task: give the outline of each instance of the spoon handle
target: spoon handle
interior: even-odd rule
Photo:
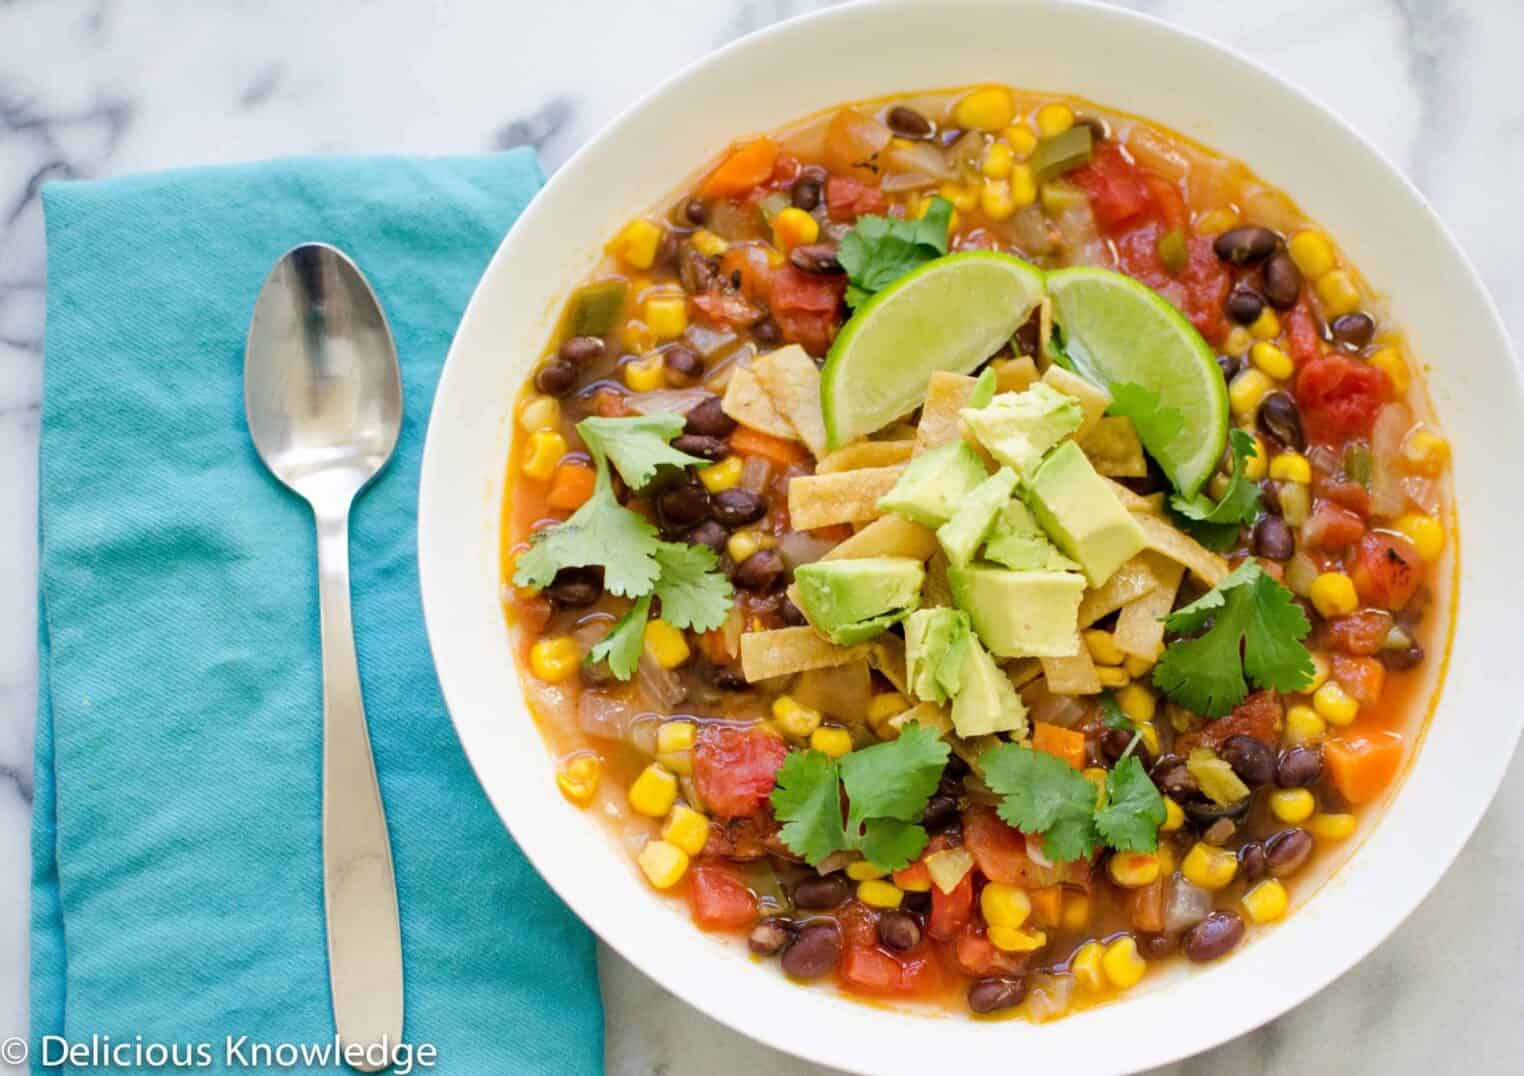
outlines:
[[[351,617],[347,505],[343,512],[316,514],[323,673],[323,847],[325,904],[330,978],[335,1024],[341,1042],[369,1047],[385,1038],[392,1048],[400,1041],[403,1017],[403,979],[399,913],[389,839],[361,693]],[[372,1063],[351,1065],[364,1072],[386,1067]]]

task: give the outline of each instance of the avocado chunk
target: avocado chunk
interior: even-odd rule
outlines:
[[[960,688],[953,701],[951,717],[956,734],[965,738],[1000,732],[1013,732],[1019,737],[1026,734],[1028,727],[1026,709],[1010,680],[977,638],[970,636],[969,650],[963,665]]]
[[[1057,448],[1039,469],[1029,486],[1029,503],[1035,517],[1062,553],[1078,562],[1092,586],[1102,586],[1120,565],[1143,550],[1147,542],[1141,528],[1094,468],[1077,443],[1071,441]]]
[[[1016,571],[977,562],[966,567],[949,570],[950,581],[958,606],[967,612],[978,636],[990,651],[1000,658],[1073,656],[1078,653],[1079,639],[1077,629],[1078,607],[1085,588],[1085,577],[1073,572],[1042,570]]]
[[[963,565],[972,560],[1004,506],[1009,503],[1018,481],[1016,473],[1008,468],[1003,468],[985,480],[965,497],[950,520],[937,529],[937,537],[951,565]]]
[[[947,522],[953,515],[961,500],[987,478],[986,467],[969,444],[960,439],[914,457],[895,485],[877,504],[881,510],[895,512],[913,521],[934,529]]]
[[[1030,481],[1049,450],[1080,428],[1085,413],[1079,401],[1039,381],[1022,392],[999,394],[985,408],[960,410],[959,415],[966,426],[998,462],[1014,469],[1023,481]]]
[[[1008,501],[996,518],[989,532],[984,551],[984,558],[1018,571],[1040,570],[1078,570],[1079,566],[1056,549],[1039,526],[1024,503],[1014,499]]]
[[[802,610],[812,625],[832,642],[841,645],[851,645],[875,637],[910,613],[919,603],[919,594],[924,578],[924,566],[919,559],[905,557],[874,557],[820,561],[799,566],[795,572],[795,581]]]
[[[966,614],[951,607],[917,608],[905,621],[907,680],[910,691],[921,701],[944,703],[960,690],[962,667],[972,635],[971,624]]]

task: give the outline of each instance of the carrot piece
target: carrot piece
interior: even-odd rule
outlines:
[[[1361,804],[1376,798],[1396,775],[1403,757],[1403,741],[1401,736],[1392,732],[1329,739],[1323,746],[1324,760],[1334,786],[1350,804]]]
[[[578,463],[561,463],[555,470],[547,497],[547,503],[551,508],[567,511],[574,511],[585,503],[594,493],[596,477],[593,469]]]
[[[730,448],[739,456],[761,456],[784,468],[807,462],[810,458],[807,449],[798,443],[773,436],[746,426],[738,426],[730,438]]]
[[[1164,884],[1162,878],[1132,892],[1131,909],[1131,922],[1134,929],[1146,933],[1158,933],[1165,929],[1164,910]]]
[[[705,198],[732,197],[741,194],[770,179],[779,150],[774,140],[765,137],[736,146],[714,171],[704,181],[700,188],[700,196]]]
[[[1353,657],[1335,653],[1332,660],[1332,670],[1334,678],[1350,695],[1363,705],[1372,705],[1379,700],[1384,686],[1385,666],[1374,657]]]
[[[892,877],[895,884],[901,888],[913,891],[924,892],[928,891],[931,885],[931,877],[924,860],[918,860],[897,871],[893,872]]]
[[[1056,927],[1061,923],[1062,915],[1063,887],[1054,885],[1030,890],[1028,894],[1031,902],[1034,916],[1037,922],[1044,927]]]
[[[1032,747],[1036,750],[1046,752],[1064,761],[1076,769],[1082,769],[1085,761],[1085,738],[1083,733],[1040,721],[1033,722]]]

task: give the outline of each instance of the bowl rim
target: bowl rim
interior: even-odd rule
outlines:
[[[574,912],[609,945],[664,988],[731,1029],[802,1059],[854,1071],[909,1071],[881,1048],[866,1060],[854,1043],[795,1042],[753,1013],[741,1013],[683,969],[658,968],[647,946],[619,927],[619,917],[582,890],[564,884],[546,864],[548,845],[528,820],[517,820],[491,774],[476,728],[459,717],[470,691],[458,681],[439,626],[449,614],[448,598],[434,582],[433,562],[444,554],[434,528],[443,525],[436,504],[445,481],[439,461],[437,421],[447,409],[457,356],[494,277],[508,271],[514,233],[609,139],[644,110],[687,83],[805,27],[816,28],[859,19],[864,11],[918,10],[932,5],[921,0],[861,0],[785,20],[740,38],[688,64],[633,103],[583,144],[549,180],[495,253],[465,311],[441,374],[431,411],[420,480],[418,527],[419,572],[425,622],[443,696],[472,769],[498,814],[530,862]],[[1449,868],[1493,800],[1524,727],[1524,713],[1508,721],[1506,743],[1498,743],[1492,774],[1471,784],[1472,791],[1442,846],[1427,845],[1428,868],[1420,881],[1370,912],[1339,958],[1319,963],[1315,972],[1217,1026],[1170,1043],[1157,1036],[1127,1064],[1147,1067],[1170,1063],[1220,1044],[1268,1022],[1309,998],[1364,958],[1409,916]],[[1158,18],[1090,0],[954,0],[950,6],[978,9],[1070,9],[1170,36],[1230,60],[1324,120],[1398,186],[1415,208],[1426,214],[1444,253],[1459,272],[1455,286],[1477,301],[1487,320],[1480,330],[1510,362],[1506,407],[1520,412],[1520,364],[1493,299],[1463,249],[1423,195],[1390,159],[1334,111],[1239,50]],[[1073,1014],[1046,1028],[1106,1022],[1104,1013],[1145,1004],[1141,996]],[[824,1005],[828,996],[789,983],[787,989]],[[1077,1063],[1075,1072],[1114,1072],[1120,1068]],[[1381,805],[1377,826],[1394,810],[1394,800]],[[1154,992],[1173,995],[1184,989],[1184,981]],[[1464,594],[1456,594],[1453,614],[1458,622]],[[1430,704],[1440,709],[1445,682]],[[962,1027],[981,1030],[986,1024],[957,1021]],[[1292,916],[1272,936],[1287,930],[1298,916]],[[1338,875],[1321,888],[1339,886]],[[1455,517],[1464,518],[1457,498]],[[1205,969],[1188,977],[1205,978]]]

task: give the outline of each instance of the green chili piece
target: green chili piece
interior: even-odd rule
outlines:
[[[1163,234],[1157,242],[1157,252],[1167,272],[1177,275],[1187,264],[1188,253],[1184,236],[1180,230],[1176,229]]]
[[[1075,125],[1055,136],[1041,141],[1031,157],[1031,164],[1039,180],[1046,181],[1088,163],[1092,156],[1092,132],[1089,126]]]
[[[620,280],[608,280],[584,286],[576,292],[572,305],[571,326],[573,335],[600,336],[606,335],[614,329],[621,315],[628,288],[627,282]]]
[[[1344,469],[1347,477],[1368,489],[1371,483],[1373,467],[1372,455],[1369,447],[1362,443],[1352,443],[1346,447],[1344,455]]]

